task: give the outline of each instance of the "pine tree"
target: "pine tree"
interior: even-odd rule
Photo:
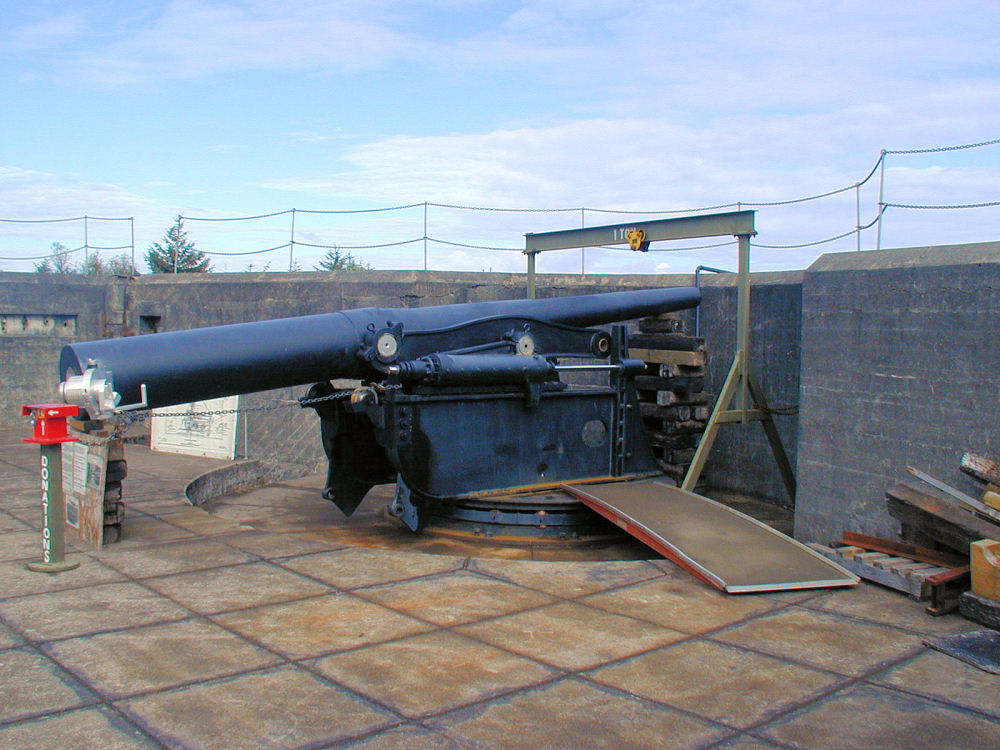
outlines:
[[[147,263],[152,273],[176,273],[207,272],[211,271],[210,259],[201,251],[197,250],[194,242],[188,239],[183,224],[183,218],[178,216],[175,222],[167,231],[162,244],[157,242],[150,246],[145,257]]]
[[[341,254],[340,250],[334,247],[328,250],[324,258],[320,260],[314,268],[319,271],[326,271],[331,272],[345,270],[371,270],[371,266],[364,262],[353,257],[351,253]]]

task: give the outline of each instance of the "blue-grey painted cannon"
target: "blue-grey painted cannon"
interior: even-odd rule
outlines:
[[[396,513],[415,531],[424,523],[424,509],[432,504],[475,495],[536,490],[562,483],[610,477],[636,477],[659,473],[643,434],[631,377],[646,370],[644,362],[628,359],[623,325],[611,326],[611,332],[591,327],[694,307],[700,300],[698,289],[684,287],[528,300],[471,303],[420,308],[373,308],[73,344],[64,347],[59,362],[62,398],[98,418],[134,408],[156,407],[312,383],[302,402],[318,412],[329,469],[324,496],[350,515],[373,485],[397,482]],[[580,369],[605,374],[600,385],[568,385],[563,377]],[[337,391],[331,380],[360,380],[357,388]]]

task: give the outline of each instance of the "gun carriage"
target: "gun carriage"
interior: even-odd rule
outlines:
[[[522,525],[549,527],[559,536],[561,520],[572,525],[577,514],[560,504],[547,510],[539,494],[567,482],[637,478],[660,473],[645,440],[632,381],[647,366],[627,356],[624,325],[602,330],[598,326],[696,306],[701,296],[696,288],[670,288],[543,299],[470,303],[421,308],[370,308],[66,345],[60,357],[60,396],[98,418],[136,408],[150,408],[311,383],[302,403],[320,415],[320,437],[330,465],[322,494],[350,516],[373,485],[396,483],[397,491],[389,510],[416,532],[437,512],[474,522],[504,515]],[[579,373],[595,373],[597,385],[570,385]],[[355,379],[361,383],[350,390],[335,390],[332,380]],[[491,497],[487,507],[476,508],[476,498]],[[536,502],[513,499],[534,494]]]

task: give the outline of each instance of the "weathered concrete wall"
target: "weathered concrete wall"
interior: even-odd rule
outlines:
[[[909,464],[970,493],[974,489],[957,467],[965,450],[995,456],[1000,452],[1000,242],[973,245],[825,255],[806,272],[803,288],[802,359],[798,463],[799,489],[796,512],[796,538],[828,542],[847,530],[892,537],[900,527],[885,511],[884,491],[906,477]]]
[[[24,404],[52,400],[56,395],[58,357],[62,346],[72,341],[103,337],[107,334],[106,317],[109,306],[109,296],[117,295],[119,287],[111,280],[69,276],[46,276],[22,273],[0,273],[0,355],[0,424],[7,426],[21,424],[20,407]],[[55,316],[65,316],[73,321],[71,326],[49,325]]]

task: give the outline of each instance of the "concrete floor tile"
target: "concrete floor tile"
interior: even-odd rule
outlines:
[[[5,511],[0,511],[0,533],[6,534],[12,532],[21,532],[32,531],[33,527]]]
[[[563,598],[574,598],[639,581],[662,576],[662,572],[645,561],[565,562],[508,561],[492,559],[475,558],[470,561],[469,569]]]
[[[232,520],[213,515],[200,508],[187,505],[180,504],[177,508],[164,511],[157,513],[157,517],[166,522],[194,532],[200,536],[213,536],[237,533],[251,530],[251,527],[244,525]]]
[[[882,750],[909,750],[939,748],[985,749],[997,747],[1000,736],[1000,723],[896,692],[860,685],[837,694],[760,730],[765,736],[790,745],[818,750],[841,750],[845,748],[878,748]]]
[[[0,726],[0,748],[57,748],[61,750],[135,750],[144,749],[153,750],[159,746],[119,716],[103,708],[86,708],[10,725]]]
[[[763,615],[742,626],[713,635],[713,639],[744,646],[780,657],[790,659],[846,675],[857,675],[872,669],[889,660],[900,658],[922,647],[919,635],[880,625],[865,623],[828,613],[792,607],[773,614]]]
[[[140,548],[119,548],[111,546],[93,554],[106,564],[133,578],[144,578],[251,562],[254,558],[232,547],[207,539],[196,538],[169,543],[147,546]]]
[[[3,544],[0,548],[0,561],[29,561],[42,559],[42,537],[38,531],[29,530],[7,532],[3,534]]]
[[[78,589],[20,597],[0,602],[0,615],[20,628],[31,638],[46,640],[70,637],[107,630],[112,630],[183,619],[190,615],[183,608],[138,584],[125,582],[104,584]]]
[[[194,532],[170,524],[153,517],[144,515],[138,516],[126,517],[122,524],[122,539],[115,544],[115,548],[140,547],[163,542],[169,542],[197,537]]]
[[[839,679],[828,673],[794,665],[777,659],[706,641],[685,641],[591,672],[588,676],[599,682],[733,726],[746,728],[769,716],[789,708],[833,686]]]
[[[743,735],[714,746],[712,750],[780,750],[779,746],[755,737],[752,735]]]
[[[440,733],[419,726],[406,725],[391,729],[369,738],[341,746],[342,750],[467,750],[468,746],[457,742]]]
[[[626,614],[689,633],[703,633],[765,612],[783,605],[766,596],[745,594],[733,595],[716,590],[689,576],[687,580],[658,579],[583,599],[589,605],[620,614]]]
[[[308,579],[269,563],[253,563],[242,565],[173,575],[146,580],[146,584],[201,614],[211,614],[319,595],[329,591],[329,587]]]
[[[537,663],[447,631],[437,631],[320,659],[314,664],[322,673],[364,695],[371,696],[409,717],[438,713],[469,703],[495,696],[505,691],[538,683],[550,677],[553,671]]]
[[[215,617],[219,623],[284,654],[293,659],[319,655],[333,651],[354,648],[425,632],[433,627],[416,619],[348,594],[329,595],[251,609]]]
[[[459,632],[560,668],[574,670],[588,669],[681,639],[685,634],[652,624],[583,606],[572,602],[565,602],[458,628]]]
[[[454,573],[432,578],[386,585],[357,591],[358,595],[439,625],[448,626],[475,621],[546,604],[553,600],[550,596],[469,573]]]
[[[832,590],[803,603],[803,606],[914,630],[923,634],[934,635],[959,632],[975,629],[974,625],[956,614],[934,617],[926,612],[927,602],[916,602],[899,592],[862,581],[858,586],[845,589]]]
[[[230,750],[234,748],[266,748],[273,750],[322,745],[365,734],[398,721],[391,714],[339,688],[330,685],[303,669],[290,666],[143,696],[120,703],[127,715],[169,747],[187,750]]]
[[[92,586],[97,584],[124,581],[124,576],[88,555],[77,553],[65,554],[65,560],[80,563],[78,568],[53,574],[43,573],[28,570],[23,562],[14,562],[0,563],[0,598],[4,598]]]
[[[426,722],[452,736],[477,748],[530,748],[534,750],[565,750],[569,748],[584,748],[596,750],[638,750],[703,747],[725,735],[728,731],[678,712],[578,680],[570,678],[531,690],[520,691],[485,704],[475,705]]]
[[[190,620],[60,641],[50,646],[48,652],[54,659],[103,693],[115,698],[233,674],[278,663],[278,657],[211,623],[201,620]]]
[[[1000,677],[989,673],[939,652],[928,650],[909,661],[893,668],[871,680],[881,684],[922,694],[960,705],[1000,716]]]
[[[351,589],[455,571],[462,567],[465,559],[457,557],[421,554],[380,549],[349,547],[333,551],[282,560],[281,565],[343,589]]]
[[[24,640],[12,630],[4,625],[0,623],[0,649],[5,649],[24,644]]]
[[[267,559],[281,558],[312,553],[330,551],[332,546],[327,543],[295,534],[279,534],[254,530],[237,534],[218,537],[218,541],[246,552]]]
[[[44,526],[42,515],[37,502],[31,507],[24,507],[20,508],[14,507],[8,508],[6,512],[13,518],[18,520],[28,528],[36,531],[36,533],[40,532]]]
[[[61,670],[46,657],[33,650],[23,649],[13,649],[0,652],[0,685],[2,689],[0,700],[0,721],[4,722],[48,712],[77,707],[96,700],[96,696]]]

